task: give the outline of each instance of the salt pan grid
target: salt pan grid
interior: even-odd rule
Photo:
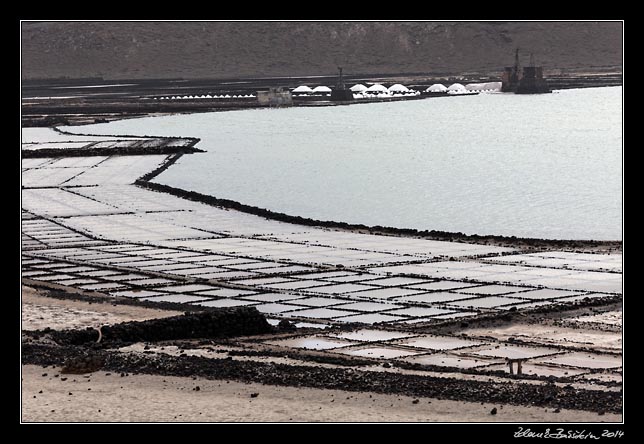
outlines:
[[[24,171],[21,175],[22,186],[26,188],[38,188],[62,186],[75,177],[85,172],[86,168],[82,167],[70,168],[49,168],[44,167],[40,168],[35,168]]]
[[[65,225],[76,230],[95,236],[116,241],[137,242],[147,243],[177,238],[194,238],[213,237],[210,233],[186,227],[173,225],[156,221],[149,217],[131,214],[103,215],[71,217],[65,220]]]
[[[414,317],[423,317],[439,315],[447,314],[456,311],[455,309],[447,309],[432,307],[408,307],[405,308],[387,311],[386,314],[395,316],[400,315]]]
[[[511,255],[487,259],[485,261],[507,263],[518,263],[538,267],[550,267],[594,271],[604,271],[621,272],[623,258],[622,254],[600,254],[578,253],[554,252],[544,252],[542,253],[535,253]]]
[[[481,358],[477,358],[448,354],[430,354],[403,359],[408,362],[424,365],[444,367],[463,369],[477,368],[489,366],[495,364],[501,363],[501,361],[497,360]]]
[[[354,345],[357,343],[351,341],[320,336],[311,336],[307,337],[294,338],[282,340],[266,341],[266,344],[275,345],[285,347],[300,348],[316,350],[327,350]]]
[[[291,305],[279,303],[268,303],[266,304],[256,305],[255,308],[262,313],[273,315],[278,315],[284,312],[291,311],[295,309],[302,309],[309,308],[305,306]]]
[[[252,291],[229,288],[214,288],[216,289],[194,291],[194,295],[199,295],[215,297],[231,297],[246,296],[251,295],[256,293]]]
[[[551,306],[555,303],[559,303],[559,300],[546,301],[545,299],[540,301],[535,301],[509,305],[504,305],[496,307],[497,309],[504,310],[517,309],[515,310],[528,309],[538,307],[547,306]]]
[[[154,296],[141,298],[143,299],[141,300],[160,302],[187,303],[190,303],[212,299],[213,298],[188,295],[174,294],[172,295]]]
[[[376,251],[400,255],[421,256],[419,257],[453,256],[453,257],[514,251],[510,248],[484,246],[480,245],[456,243],[418,239],[409,239],[391,236],[382,236],[363,234],[339,232],[327,230],[312,230],[304,233],[290,235],[289,240],[311,244],[341,248],[346,246],[367,251]]]
[[[56,158],[46,165],[46,168],[69,168],[73,167],[82,168],[90,168],[102,163],[109,158],[105,156],[92,156],[90,157],[78,157]]]
[[[553,348],[537,347],[525,346],[505,345],[497,347],[470,352],[473,355],[485,356],[495,358],[524,359],[540,357],[561,353],[559,349]]]
[[[349,348],[336,349],[334,352],[360,357],[382,359],[394,359],[420,354],[416,351],[383,346],[381,347],[371,347]]]
[[[319,280],[294,280],[292,281],[275,283],[264,285],[267,287],[273,289],[305,289],[320,286],[328,285],[328,282]]]
[[[109,214],[116,213],[121,211],[112,206],[108,205],[77,195],[70,191],[57,188],[47,188],[43,189],[28,189],[22,190],[22,204],[23,208],[33,211],[37,210],[41,214],[54,217],[62,217],[75,216],[89,214]]]
[[[453,312],[446,314],[438,315],[434,316],[433,315],[431,319],[453,319],[457,318],[475,316],[479,313],[471,311],[459,311],[457,312]]]
[[[313,292],[324,294],[340,294],[353,293],[364,290],[374,290],[376,287],[366,285],[349,283],[339,284],[331,285],[316,287],[310,290]]]
[[[33,143],[22,143],[22,150],[29,151],[35,151],[45,149],[76,149],[81,148],[88,145],[88,142],[75,142],[69,141],[67,142],[55,142]]]
[[[329,319],[360,314],[357,312],[349,311],[326,308],[316,308],[312,309],[309,309],[287,312],[290,316],[295,317],[300,317],[316,319]]]
[[[304,298],[305,296],[286,293],[261,293],[263,294],[258,294],[246,296],[242,296],[241,299],[252,301],[263,302],[267,302],[271,303],[289,301],[287,302],[295,301],[291,303],[297,304],[296,300]]]
[[[169,279],[161,278],[146,278],[142,279],[136,279],[126,282],[131,285],[144,287],[148,287],[152,286],[155,287],[161,285],[166,285],[171,284],[176,282]]]
[[[447,262],[443,263],[434,263],[399,265],[372,268],[368,270],[372,273],[384,275],[395,274],[407,274],[453,280],[468,280],[482,283],[499,282],[515,285],[525,285],[535,287],[547,287],[555,289],[618,293],[622,292],[622,274],[590,271],[566,270],[565,274],[554,277],[550,276],[548,269],[541,273],[534,267],[529,267],[514,265],[503,265],[505,272],[501,273],[498,269],[499,265],[495,265],[493,270],[486,269],[487,265],[475,264],[467,266],[472,262],[463,263],[455,262]]]
[[[350,274],[352,275],[347,275],[327,278],[323,278],[328,282],[341,283],[351,283],[351,282],[368,284],[375,279],[379,278],[379,276],[367,274]]]
[[[430,293],[425,293],[408,296],[399,297],[392,299],[392,301],[399,302],[404,302],[421,304],[444,303],[466,299],[470,299],[473,295],[468,295],[445,292],[432,292]]]
[[[356,292],[352,292],[351,295],[357,297],[365,299],[376,299],[380,300],[385,299],[422,293],[425,291],[419,290],[391,287],[386,288],[382,288],[370,289]]]
[[[185,296],[222,299],[196,302],[218,304],[265,304],[265,309],[286,317],[308,316],[328,322],[411,322],[476,315],[468,307],[501,309],[545,306],[567,298],[571,300],[589,294],[620,294],[621,288],[621,255],[590,255],[562,252],[553,252],[519,255],[510,248],[353,233],[283,223],[185,200],[131,185],[137,178],[162,164],[169,156],[99,156],[51,159],[25,159],[23,163],[23,203],[32,213],[23,212],[23,247],[40,255],[65,259],[89,265],[124,268],[134,272],[152,272],[168,277],[134,276],[100,269],[39,275],[37,269],[28,269],[32,276],[78,286],[87,277],[108,281],[87,284],[111,294],[122,292],[133,297],[138,287],[166,296],[163,286],[180,286],[184,278],[241,284],[245,290],[223,289],[213,285],[199,291],[189,286]],[[306,264],[342,265],[355,270],[320,271]],[[314,294],[327,296],[314,308],[298,303]],[[435,260],[440,257],[471,257],[465,260],[402,264],[408,262]],[[266,274],[281,274],[277,279],[261,282]],[[60,225],[38,218],[41,214],[54,218]],[[151,245],[116,245],[112,241]],[[56,248],[93,245],[97,248]],[[478,260],[475,255],[498,255]],[[112,139],[106,146],[118,146]],[[36,188],[55,185],[62,188]],[[409,273],[418,277],[399,276]]]
[[[351,323],[376,324],[392,322],[404,320],[405,318],[401,316],[397,316],[392,314],[382,313],[364,313],[348,316],[340,316],[333,319],[338,322]]]
[[[332,336],[354,341],[367,342],[376,342],[389,341],[414,336],[414,334],[405,332],[380,330],[366,329],[362,329],[349,332],[337,332],[329,333],[329,336]]]
[[[407,321],[410,316],[426,316],[430,314],[436,315],[435,307],[430,307],[432,312],[422,313],[418,312],[414,314],[414,310],[408,312],[392,313],[391,310],[396,308],[400,308],[404,310],[404,307],[380,307],[382,310],[376,310],[374,306],[370,308],[374,311],[369,314],[376,314],[376,316],[361,316],[365,312],[360,313],[360,311],[355,309],[351,310],[354,312],[358,311],[359,313],[346,315],[346,313],[342,313],[343,316],[339,316],[330,319],[339,322],[363,322],[367,323],[380,322],[389,322],[401,320]],[[474,313],[468,312],[456,312],[453,310],[460,310],[455,307],[450,310],[446,310],[438,313],[441,313],[437,319],[447,319],[460,316],[472,315]],[[156,250],[144,249],[143,252],[148,251],[154,251],[154,254],[147,255],[154,257],[161,257],[172,254],[173,250]],[[397,297],[395,301],[400,302],[405,298],[404,302],[409,302],[413,303],[423,301],[421,300],[408,300],[407,298],[413,297],[417,295],[411,295],[413,296],[401,297]],[[360,292],[346,294],[346,297],[354,299],[355,296],[360,294]],[[351,301],[344,301],[340,300],[340,303],[344,306],[342,307],[350,309],[352,307],[345,305]],[[297,315],[297,307],[293,307],[292,313],[287,313],[287,315]],[[332,272],[329,276],[322,276],[324,277],[331,278],[338,277],[337,274]],[[150,262],[132,261],[131,260],[130,265],[135,265],[138,263],[148,263]],[[113,257],[103,257],[99,260],[115,260]],[[330,306],[339,300],[329,300],[329,306]],[[275,298],[269,298],[266,302],[275,302]],[[188,254],[193,254],[189,252],[181,252],[182,256]],[[86,249],[85,250],[77,251],[77,253],[86,253]],[[283,282],[284,278],[279,278],[276,280]],[[299,282],[293,279],[286,282]],[[424,302],[430,303],[435,301],[425,300]],[[136,248],[140,250],[142,246],[136,246]],[[366,288],[378,288],[374,286],[370,286]],[[425,293],[425,295],[430,295],[433,293]],[[462,285],[461,283],[457,283],[456,286]],[[117,260],[121,259],[117,254]],[[169,283],[168,281],[161,281],[160,283],[166,282]],[[150,282],[149,278],[144,280]],[[465,297],[470,297],[467,295],[461,295]],[[345,274],[345,272],[341,272],[340,274]],[[461,296],[455,295],[456,298]],[[449,314],[455,315],[450,317]],[[422,293],[417,296],[422,296]],[[82,255],[76,257],[82,257]],[[391,287],[395,289],[397,287]],[[379,311],[381,313],[375,313]],[[388,290],[389,288],[384,289]]]
[[[82,142],[91,143],[99,141],[116,140],[146,140],[142,137],[133,137],[121,136],[115,137],[111,136],[89,135],[84,135],[68,134],[57,131],[52,128],[38,127],[31,127],[29,128],[22,128],[22,134],[21,141],[23,144],[32,143],[67,142]]]
[[[525,301],[521,299],[499,296],[490,296],[464,300],[452,301],[451,300],[447,306],[458,308],[494,308],[511,304],[523,303]]]
[[[196,302],[193,304],[209,307],[225,308],[228,307],[238,307],[243,306],[256,305],[258,302],[241,300],[242,299],[225,298],[227,299],[210,300],[203,302]]]
[[[551,299],[569,297],[579,295],[583,293],[572,291],[559,290],[545,289],[534,289],[536,290],[525,291],[519,294],[517,294],[514,296],[529,299],[539,300],[542,299]]]
[[[128,288],[124,285],[119,283],[97,283],[99,284],[80,285],[79,288],[86,290],[96,290],[100,291],[107,290],[121,289]]]
[[[454,289],[453,291],[457,293],[467,294],[484,295],[501,295],[511,293],[515,293],[528,290],[527,288],[518,287],[501,285],[484,285],[482,286],[478,286],[461,289]]]
[[[529,375],[563,377],[571,377],[583,374],[588,372],[588,369],[582,369],[566,368],[551,366],[530,364],[530,362],[522,363],[522,374]],[[504,364],[494,365],[486,368],[486,370],[495,371],[503,371],[509,374],[509,366]]]
[[[300,299],[297,302],[298,304],[303,305],[310,307],[323,307],[336,305],[341,304],[348,302],[347,300],[343,299],[332,298],[312,297]]]
[[[363,276],[362,274],[349,271],[326,271],[324,272],[310,273],[306,273],[298,275],[299,278],[312,279],[326,279],[331,281],[335,281],[340,278],[347,277],[359,277]]]
[[[480,341],[475,341],[453,337],[445,336],[421,336],[408,339],[401,340],[394,343],[409,347],[434,350],[447,350],[458,349],[482,345],[484,343]]]
[[[190,205],[193,202],[186,202],[169,195],[161,193],[157,193],[128,185],[110,185],[108,186],[74,188],[75,192],[103,203],[106,203],[124,211],[148,212],[155,211],[160,211],[176,213],[182,213],[190,210]],[[193,216],[193,220],[198,218]]]
[[[372,285],[391,287],[406,286],[427,282],[427,279],[421,279],[405,277],[392,277],[390,278],[378,279],[368,282]]]
[[[68,228],[50,221],[41,219],[33,219],[22,222],[22,227],[23,235],[27,235],[31,239],[39,243],[31,246],[38,248],[47,247],[65,247],[77,245],[81,245],[102,244],[103,242],[97,241],[77,232],[73,231]]]
[[[57,280],[54,282],[61,285],[71,286],[69,285],[92,284],[96,284],[100,282],[98,281],[93,279],[85,278],[75,278],[71,279]]]
[[[131,184],[138,178],[150,172],[162,164],[169,157],[165,155],[144,155],[140,156],[110,156],[108,159],[93,167],[85,169],[82,173],[65,182],[65,186],[69,186],[125,184]]]
[[[102,277],[102,279],[110,281],[128,281],[140,279],[146,279],[147,277],[148,276],[137,274],[131,273],[127,273],[125,274],[111,275]]]
[[[23,171],[27,169],[36,168],[44,165],[50,163],[56,159],[50,158],[24,158],[21,162],[21,166]]]
[[[167,293],[160,292],[156,291],[140,290],[129,290],[125,291],[120,291],[112,292],[111,294],[118,297],[139,298],[144,298],[154,296],[160,296],[167,295]]]
[[[375,302],[354,302],[346,304],[336,307],[349,310],[355,310],[363,312],[375,312],[379,311],[390,310],[398,308],[402,308],[404,306],[397,304],[391,304]]]
[[[213,290],[218,288],[207,285],[193,284],[188,284],[186,285],[178,285],[162,287],[157,288],[158,290],[176,293],[194,292],[208,290]]]
[[[196,276],[200,278],[219,281],[229,281],[234,282],[235,279],[248,278],[254,276],[260,276],[261,274],[257,272],[245,271],[221,271],[223,272],[218,272],[203,274]]]
[[[620,368],[622,365],[622,359],[621,355],[613,355],[593,353],[573,352],[550,357],[546,359],[542,359],[536,362],[547,364],[554,364],[572,367],[600,369],[611,369]]]

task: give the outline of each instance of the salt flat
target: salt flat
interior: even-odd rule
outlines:
[[[31,159],[24,159],[22,206],[31,216],[23,222],[25,257],[58,259],[64,264],[80,263],[101,268],[117,266],[122,270],[141,274],[149,279],[121,281],[125,288],[105,281],[105,276],[85,286],[122,295],[141,286],[164,294],[170,291],[161,284],[189,279],[204,282],[216,289],[223,285],[236,285],[247,291],[265,293],[276,290],[342,297],[336,300],[328,299],[328,305],[389,301],[395,302],[398,308],[395,314],[386,306],[369,306],[369,313],[382,316],[360,317],[364,321],[390,319],[390,323],[421,317],[428,320],[435,315],[461,311],[499,309],[508,304],[538,300],[551,305],[571,296],[583,296],[590,293],[621,294],[621,255],[591,254],[551,251],[542,253],[514,254],[513,248],[359,233],[294,225],[187,200],[139,187],[134,184],[139,177],[168,161],[169,155],[115,155],[66,158],[38,162]],[[82,271],[60,275],[34,272],[28,265],[24,269],[31,279],[65,284],[88,277]],[[181,291],[188,296],[216,299],[221,293],[198,294],[187,286]],[[27,139],[43,142],[45,131],[25,129]],[[325,312],[323,319],[345,318],[348,313]],[[341,267],[337,282],[325,269]],[[309,312],[293,310],[292,317],[309,316]],[[280,276],[272,285],[263,279]],[[361,270],[362,274],[353,277],[351,270]],[[277,296],[268,302],[277,303],[281,298]],[[450,261],[436,259],[450,257]]]
[[[153,191],[135,184],[137,179],[171,160],[173,155],[154,154],[23,159],[22,189],[22,276],[30,283],[93,292],[117,299],[125,298],[153,303],[176,303],[178,307],[255,307],[273,323],[286,319],[300,326],[331,327],[328,333],[300,334],[281,340],[270,339],[253,346],[301,349],[364,359],[450,368],[497,369],[507,371],[503,360],[511,356],[527,359],[526,372],[532,375],[576,376],[582,382],[597,380],[599,371],[609,372],[603,378],[614,378],[621,359],[614,336],[603,340],[613,346],[583,353],[561,349],[562,342],[536,337],[544,345],[520,346],[508,344],[509,337],[471,334],[466,338],[421,334],[408,328],[518,311],[551,308],[577,301],[607,298],[614,302],[622,295],[622,255],[578,253],[569,251],[526,252],[517,248],[362,233],[285,223]],[[606,329],[621,328],[621,312],[617,315],[582,316],[566,321],[569,326],[601,325]],[[48,141],[44,130],[22,132],[42,145],[61,142],[58,134]],[[333,328],[349,324],[372,328],[346,332]]]

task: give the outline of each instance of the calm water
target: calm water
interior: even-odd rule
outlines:
[[[560,239],[622,239],[622,87],[556,91],[552,94],[531,96],[496,94],[338,107],[263,109],[138,119],[76,128],[80,132],[194,136],[202,139],[198,146],[208,153],[185,156],[154,180],[158,182],[285,213],[317,219],[398,227]]]

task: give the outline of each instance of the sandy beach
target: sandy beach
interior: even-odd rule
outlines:
[[[621,422],[621,415],[562,410],[557,414],[553,409],[463,402],[391,395],[247,384],[231,381],[222,381],[149,375],[129,375],[125,377],[100,371],[89,375],[60,375],[60,369],[26,365],[22,368],[22,420],[26,422],[290,422],[562,422],[588,421],[597,422]],[[489,413],[497,406],[497,415]]]
[[[157,310],[133,306],[86,302],[82,301],[56,300],[46,297],[32,287],[22,286],[22,328],[26,330],[76,328],[95,327],[128,321],[160,318],[180,314],[180,312],[164,310]]]

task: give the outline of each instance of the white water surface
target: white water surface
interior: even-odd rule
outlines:
[[[156,178],[156,182],[293,215],[317,219],[405,228],[557,239],[622,240],[622,86],[557,91],[542,95],[490,94],[344,106],[261,109],[142,118],[64,129],[94,134],[128,134],[200,137],[198,147],[208,152],[185,156]]]

